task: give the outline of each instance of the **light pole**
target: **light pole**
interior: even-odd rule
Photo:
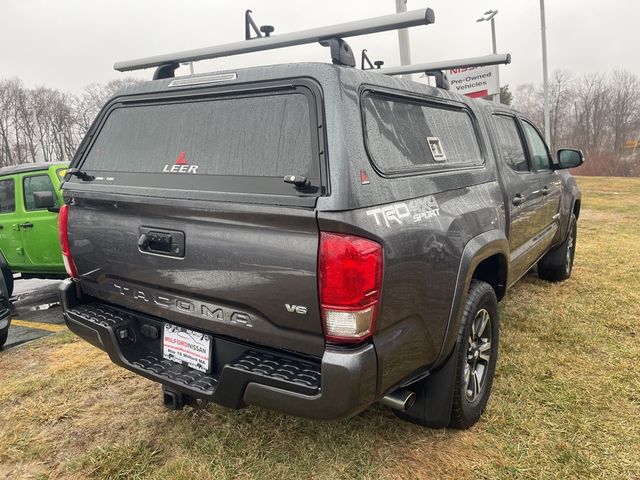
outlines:
[[[551,136],[550,129],[550,120],[549,101],[548,82],[547,59],[546,30],[545,11],[544,0],[540,0],[541,35],[542,45],[543,78],[544,102],[544,127],[545,139],[548,145],[550,145]]]
[[[497,54],[497,47],[495,25],[495,21],[494,17],[498,14],[498,10],[489,10],[484,13],[483,17],[477,19],[477,22],[490,21],[491,26],[492,42],[493,54]],[[496,94],[494,94],[493,99],[495,102],[500,103],[500,94],[499,92]],[[499,75],[499,67],[496,67],[496,72],[497,78],[498,88],[500,88]]]
[[[400,55],[401,65],[411,65],[410,49],[408,29],[404,28],[405,29],[399,29],[398,32]],[[396,13],[406,12],[406,6],[407,0],[396,0]],[[411,80],[412,76],[409,74],[401,76],[407,80]]]

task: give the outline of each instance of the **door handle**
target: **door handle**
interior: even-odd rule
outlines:
[[[514,206],[518,206],[522,205],[525,201],[526,197],[523,195],[519,193],[517,194],[516,194],[512,201],[512,203]]]
[[[19,226],[25,229],[34,227],[32,226],[34,225],[30,222],[27,222],[19,224]]]
[[[549,190],[548,186],[543,186],[541,190],[542,195],[545,196],[549,194]]]

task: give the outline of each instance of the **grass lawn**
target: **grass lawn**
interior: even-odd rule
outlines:
[[[286,416],[253,407],[237,412],[210,404],[205,410],[166,411],[161,405],[160,386],[112,365],[104,353],[66,332],[0,353],[0,478],[100,478],[121,479],[154,478],[200,479],[251,478],[488,478],[615,478],[640,480],[640,199],[640,179],[596,178],[579,178],[584,195],[579,225],[577,255],[572,279],[562,284],[547,284],[531,274],[514,287],[501,304],[502,332],[498,370],[489,407],[480,422],[469,431],[427,430],[400,421],[389,411],[376,405],[355,418],[341,422],[317,422]]]

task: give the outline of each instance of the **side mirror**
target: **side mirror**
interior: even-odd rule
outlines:
[[[559,149],[557,153],[558,162],[555,166],[555,170],[562,169],[569,169],[578,167],[583,164],[584,160],[584,156],[581,150],[575,149]]]
[[[34,199],[34,204],[36,209],[47,209],[55,207],[56,203],[56,199],[52,191],[38,191],[33,193]]]

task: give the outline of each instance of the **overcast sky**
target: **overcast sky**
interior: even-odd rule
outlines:
[[[0,78],[20,77],[30,86],[41,85],[78,92],[87,84],[120,78],[124,75],[112,69],[115,61],[237,41],[244,38],[244,9],[252,8],[257,23],[275,25],[277,34],[382,15],[395,12],[395,0],[35,0],[0,0]],[[499,53],[512,53],[513,63],[501,69],[501,81],[512,86],[542,80],[539,0],[408,0],[408,10],[430,6],[436,13],[436,24],[410,29],[412,63],[450,59],[491,53],[490,24],[474,22],[488,9],[499,9],[496,21]],[[640,0],[546,0],[549,59],[549,69],[565,68],[580,73],[625,68],[640,75]],[[328,50],[317,44],[196,63],[195,70],[199,72],[261,64],[309,61],[328,61]],[[371,58],[385,60],[385,66],[399,65],[396,32],[385,32],[347,40],[359,57],[362,48],[367,48]],[[151,78],[152,70],[131,74],[144,79]]]

